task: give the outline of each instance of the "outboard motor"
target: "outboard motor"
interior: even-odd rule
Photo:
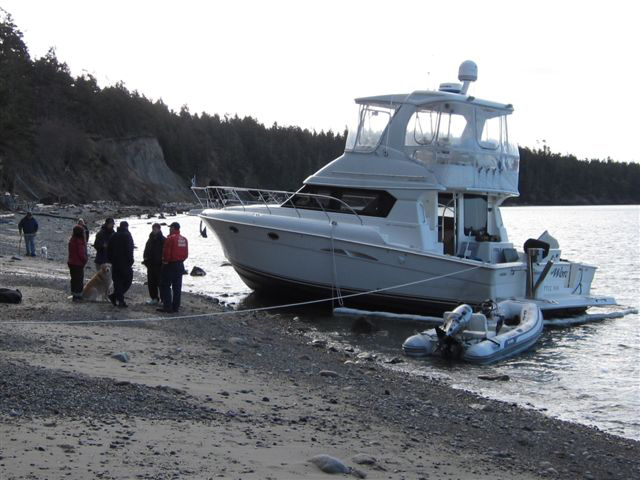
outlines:
[[[438,344],[435,350],[440,352],[443,357],[449,359],[457,359],[462,355],[464,348],[460,340],[455,336],[467,326],[471,318],[473,311],[471,307],[466,304],[462,304],[454,309],[452,312],[446,312],[444,316],[444,322],[442,327],[436,327],[435,330],[438,337]]]
[[[480,312],[488,319],[495,319],[496,323],[495,334],[498,335],[501,328],[502,328],[504,321],[504,316],[500,313],[498,305],[493,299],[488,299],[480,303]]]

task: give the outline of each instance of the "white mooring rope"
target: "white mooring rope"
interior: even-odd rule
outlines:
[[[337,296],[333,296],[329,298],[279,305],[240,310],[231,310],[198,314],[174,316],[116,319],[84,320],[63,320],[41,321],[10,321],[0,322],[0,326],[5,325],[43,325],[66,324],[97,324],[147,322],[158,321],[179,320],[247,313],[274,310],[322,303],[342,299],[350,298],[382,292],[433,281],[478,269],[481,266],[475,266],[454,272],[438,276],[397,285],[375,289],[369,291]]]
[[[335,287],[336,293],[335,297],[337,297],[338,303],[340,307],[344,307],[343,297],[340,288],[338,280],[336,261],[335,255],[334,236],[334,229],[337,223],[332,221],[331,224],[330,238],[331,242],[332,262],[333,270],[333,277],[332,296],[333,294],[333,287]],[[333,305],[333,298],[332,300],[332,307]]]

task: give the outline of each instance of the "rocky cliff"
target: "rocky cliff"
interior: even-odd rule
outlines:
[[[105,138],[87,135],[70,127],[44,123],[38,130],[36,161],[27,168],[15,168],[14,191],[28,198],[36,198],[41,201],[83,202],[108,199],[131,204],[150,205],[179,201],[189,201],[193,199],[188,182],[177,175],[167,166],[161,146],[155,137],[143,136],[120,138]]]

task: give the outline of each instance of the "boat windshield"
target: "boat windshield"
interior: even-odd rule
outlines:
[[[348,134],[345,147],[345,151],[366,152],[371,152],[377,147],[384,132],[395,110],[394,108],[390,108],[374,105],[361,105],[358,114],[358,123],[356,128],[349,128]]]
[[[434,143],[452,145],[459,145],[465,137],[465,133],[468,122],[466,118],[473,114],[469,106],[450,103],[444,103],[420,108],[414,113],[408,123],[405,138],[405,144],[408,146],[422,146]]]

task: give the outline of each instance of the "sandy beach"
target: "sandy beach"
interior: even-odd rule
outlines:
[[[539,412],[457,390],[436,379],[418,378],[387,368],[403,358],[362,358],[349,348],[341,349],[313,339],[306,324],[272,313],[228,314],[216,299],[184,293],[182,315],[201,315],[194,318],[152,320],[158,316],[155,307],[144,305],[147,296],[144,278],[137,276],[127,297],[128,309],[117,309],[107,302],[71,303],[65,253],[73,220],[35,214],[40,224],[39,242],[47,242],[47,257],[26,258],[18,248],[17,216],[0,214],[0,286],[21,289],[24,301],[18,305],[0,304],[0,479],[79,478],[153,478],[314,479],[333,478],[308,460],[317,455],[330,455],[341,460],[351,471],[333,477],[385,479],[529,479],[533,478],[610,479],[640,478],[640,443],[591,428],[550,418]],[[93,234],[105,216],[124,217],[143,210],[132,207],[89,205],[48,209],[54,215],[86,218]],[[112,356],[126,352],[126,363]],[[85,279],[93,273],[91,261]]]

